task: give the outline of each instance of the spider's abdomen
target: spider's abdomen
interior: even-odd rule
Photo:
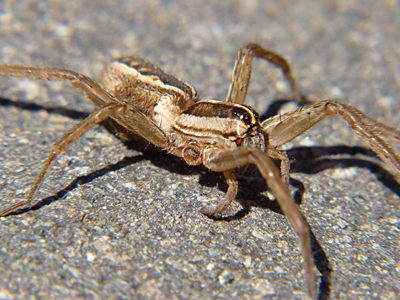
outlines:
[[[198,96],[196,90],[192,87],[178,78],[167,73],[153,64],[139,57],[125,57],[113,61],[105,67],[101,73],[99,81],[103,88],[120,100],[130,104],[155,121],[157,125],[163,128],[169,127],[171,123],[180,113],[198,100]]]

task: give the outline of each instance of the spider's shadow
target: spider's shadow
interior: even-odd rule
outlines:
[[[376,156],[370,149],[362,147],[337,146],[333,147],[299,147],[287,151],[288,157],[292,160],[290,172],[313,174],[332,168],[341,168],[360,167],[369,169],[381,182],[395,193],[400,196],[400,188],[394,176],[378,164],[370,160],[353,157],[357,154],[376,158]],[[44,199],[30,209],[24,209],[12,214],[20,214],[29,210],[35,210],[60,199],[80,184],[87,183],[110,172],[120,169],[143,160],[150,160],[154,164],[170,172],[184,175],[195,174],[200,174],[200,184],[209,187],[216,187],[225,192],[228,186],[220,173],[211,172],[202,167],[190,167],[182,159],[160,152],[156,153],[151,146],[141,156],[127,157],[117,163],[77,178],[66,187],[54,195]],[[232,216],[214,217],[213,219],[219,221],[228,221],[240,219],[247,215],[253,206],[271,210],[282,215],[280,207],[276,201],[272,201],[263,193],[268,189],[265,183],[255,170],[256,179],[249,180],[249,177],[239,177],[239,191],[236,200],[244,207]],[[328,259],[312,232],[312,247],[315,263],[322,275],[319,299],[325,299],[329,297],[331,272]],[[73,119],[84,119],[89,114],[65,108],[49,107],[22,101],[16,101],[0,98],[0,106],[12,106],[31,111],[45,110],[51,113],[57,113]],[[291,178],[289,183],[298,190],[293,194],[296,201],[300,205],[305,188],[302,183]],[[270,117],[276,114],[281,106],[290,100],[278,100],[272,103],[262,119]],[[142,148],[142,144],[135,142],[128,143],[124,142],[129,148],[137,149]],[[114,127],[104,122],[105,129],[115,134]],[[329,156],[337,156],[345,154],[346,158],[336,158],[330,159]],[[252,177],[254,171],[250,171]]]
[[[39,111],[44,110],[50,113],[55,113],[68,117],[72,119],[81,120],[87,117],[90,113],[85,113],[78,111],[66,108],[60,107],[56,107],[41,105],[35,103],[23,101],[17,100],[19,101],[11,101],[11,100],[0,97],[0,106],[7,107],[16,107],[20,109],[31,111]]]

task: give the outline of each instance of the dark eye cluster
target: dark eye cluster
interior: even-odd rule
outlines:
[[[236,107],[232,110],[231,115],[232,119],[233,118],[242,120],[246,125],[251,126],[252,124],[252,117],[250,113],[246,110],[242,108],[238,107]]]

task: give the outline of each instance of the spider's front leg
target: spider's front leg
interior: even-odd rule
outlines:
[[[304,267],[308,292],[311,298],[315,298],[317,293],[315,277],[315,268],[313,262],[313,257],[311,249],[309,227],[282,179],[278,169],[270,157],[265,153],[257,148],[249,147],[241,147],[229,149],[206,149],[204,152],[204,159],[203,164],[208,168],[217,172],[228,172],[239,167],[251,164],[256,166],[265,180],[267,184],[274,194],[283,212],[294,230],[299,237],[301,251],[304,261]]]
[[[325,100],[314,104],[300,108],[300,109],[267,119],[261,124],[265,133],[269,135],[269,143],[272,147],[277,148],[282,145],[297,137],[320,121],[338,115],[344,119],[350,128],[354,130],[363,140],[369,144],[371,148],[396,174],[400,176],[400,157],[390,145],[392,142],[400,146],[400,132],[376,121],[368,117],[360,111],[350,106],[340,102],[329,100]]]
[[[293,95],[293,99],[298,103],[302,103],[301,97],[298,91],[294,75],[287,60],[282,56],[270,50],[265,48],[258,44],[251,43],[243,47],[239,52],[233,71],[232,80],[226,102],[231,102],[243,104],[245,101],[251,77],[253,58],[255,57],[267,60],[283,70],[283,72],[291,87]]]

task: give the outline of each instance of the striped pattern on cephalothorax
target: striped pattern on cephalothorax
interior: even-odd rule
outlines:
[[[246,137],[252,127],[258,125],[258,114],[256,113],[249,107],[242,105],[227,103],[215,100],[199,101],[181,114],[175,121],[173,126],[175,130],[177,130],[186,135],[199,138],[228,139],[234,141]]]

